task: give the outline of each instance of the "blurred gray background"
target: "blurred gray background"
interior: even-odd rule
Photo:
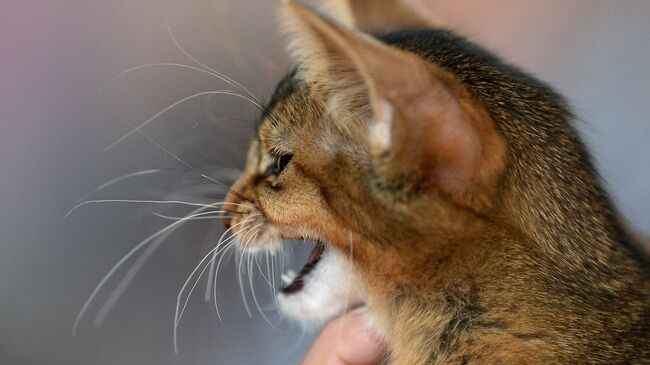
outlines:
[[[183,282],[222,232],[217,219],[188,222],[161,245],[117,302],[100,327],[92,327],[92,320],[126,271],[121,269],[92,303],[73,338],[72,325],[86,298],[108,270],[137,243],[171,222],[151,213],[176,216],[191,212],[191,207],[109,203],[83,206],[64,221],[63,216],[78,202],[89,199],[177,199],[207,203],[219,199],[220,189],[197,176],[157,146],[137,133],[105,152],[106,147],[130,130],[129,123],[140,123],[172,103],[195,93],[233,88],[200,72],[172,66],[145,67],[111,81],[114,76],[134,66],[158,62],[179,63],[196,66],[174,45],[167,31],[168,23],[179,42],[191,55],[249,87],[263,101],[267,100],[275,83],[290,66],[275,19],[278,2],[263,0],[192,0],[182,1],[140,0],[36,0],[16,1],[0,0],[0,364],[297,364],[312,336],[275,313],[269,287],[255,266],[253,282],[261,308],[275,328],[268,324],[254,306],[247,277],[243,277],[246,299],[253,316],[249,317],[243,303],[232,258],[222,263],[218,284],[220,322],[211,303],[204,302],[205,280],[200,283],[178,328],[179,354],[173,354],[172,331],[176,299]],[[559,88],[575,107],[582,132],[619,207],[637,228],[650,233],[650,46],[650,1],[560,0],[425,1],[450,26]],[[161,146],[207,174],[228,182],[244,162],[244,153],[258,113],[249,103],[234,97],[205,95],[189,100],[161,116],[144,131]],[[157,170],[120,181],[96,192],[97,187],[127,173]]]

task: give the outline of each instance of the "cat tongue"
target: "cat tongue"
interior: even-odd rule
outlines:
[[[324,244],[319,242],[316,245],[309,255],[306,265],[315,264],[320,258],[324,250]]]
[[[318,242],[310,254],[307,261],[303,267],[300,271],[295,277],[291,277],[287,276],[285,280],[287,285],[281,288],[281,292],[285,294],[291,294],[299,291],[303,288],[304,284],[304,279],[307,274],[312,271],[317,264],[320,260],[325,248],[324,243]]]

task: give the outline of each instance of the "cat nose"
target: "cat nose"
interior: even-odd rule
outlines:
[[[229,229],[231,227],[232,219],[232,218],[229,213],[228,215],[222,218],[222,222],[224,226],[225,229]]]
[[[242,199],[240,199],[241,193],[238,193],[247,185],[247,178],[242,174],[232,186],[227,193],[225,197],[224,202],[223,209],[226,210],[226,213],[222,219],[223,224],[226,229],[228,229],[232,226],[233,216],[238,210],[237,208],[241,202]]]
[[[227,230],[231,227],[233,219],[233,215],[238,213],[237,207],[239,204],[239,199],[235,196],[229,194],[224,201],[225,204],[222,207],[225,214],[223,215],[222,220],[223,225]]]

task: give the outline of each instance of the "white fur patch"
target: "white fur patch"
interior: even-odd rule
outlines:
[[[370,123],[368,136],[371,152],[376,155],[381,155],[391,147],[391,134],[393,119],[393,107],[388,101],[381,99],[377,101],[375,111],[375,120]]]
[[[292,318],[302,322],[320,324],[344,312],[349,309],[364,303],[365,299],[364,291],[360,281],[351,264],[348,257],[330,246],[324,251],[320,260],[316,266],[304,279],[304,286],[300,291],[289,294],[279,293],[278,298],[279,306],[283,313]]]

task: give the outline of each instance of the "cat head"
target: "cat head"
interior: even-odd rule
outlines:
[[[286,239],[309,239],[317,242],[308,263],[297,277],[290,277],[280,296],[280,303],[285,311],[300,319],[325,319],[352,305],[361,304],[381,288],[414,283],[423,275],[421,269],[430,252],[441,251],[452,242],[472,235],[472,226],[495,209],[499,181],[505,166],[506,146],[486,108],[454,74],[417,53],[392,46],[366,33],[432,27],[436,24],[408,1],[338,1],[339,21],[317,13],[294,1],[286,1],[283,21],[291,40],[289,47],[297,62],[296,69],[282,80],[267,107],[250,148],[246,168],[227,198],[233,213],[228,225],[239,237],[242,248],[248,250],[275,249]]]

